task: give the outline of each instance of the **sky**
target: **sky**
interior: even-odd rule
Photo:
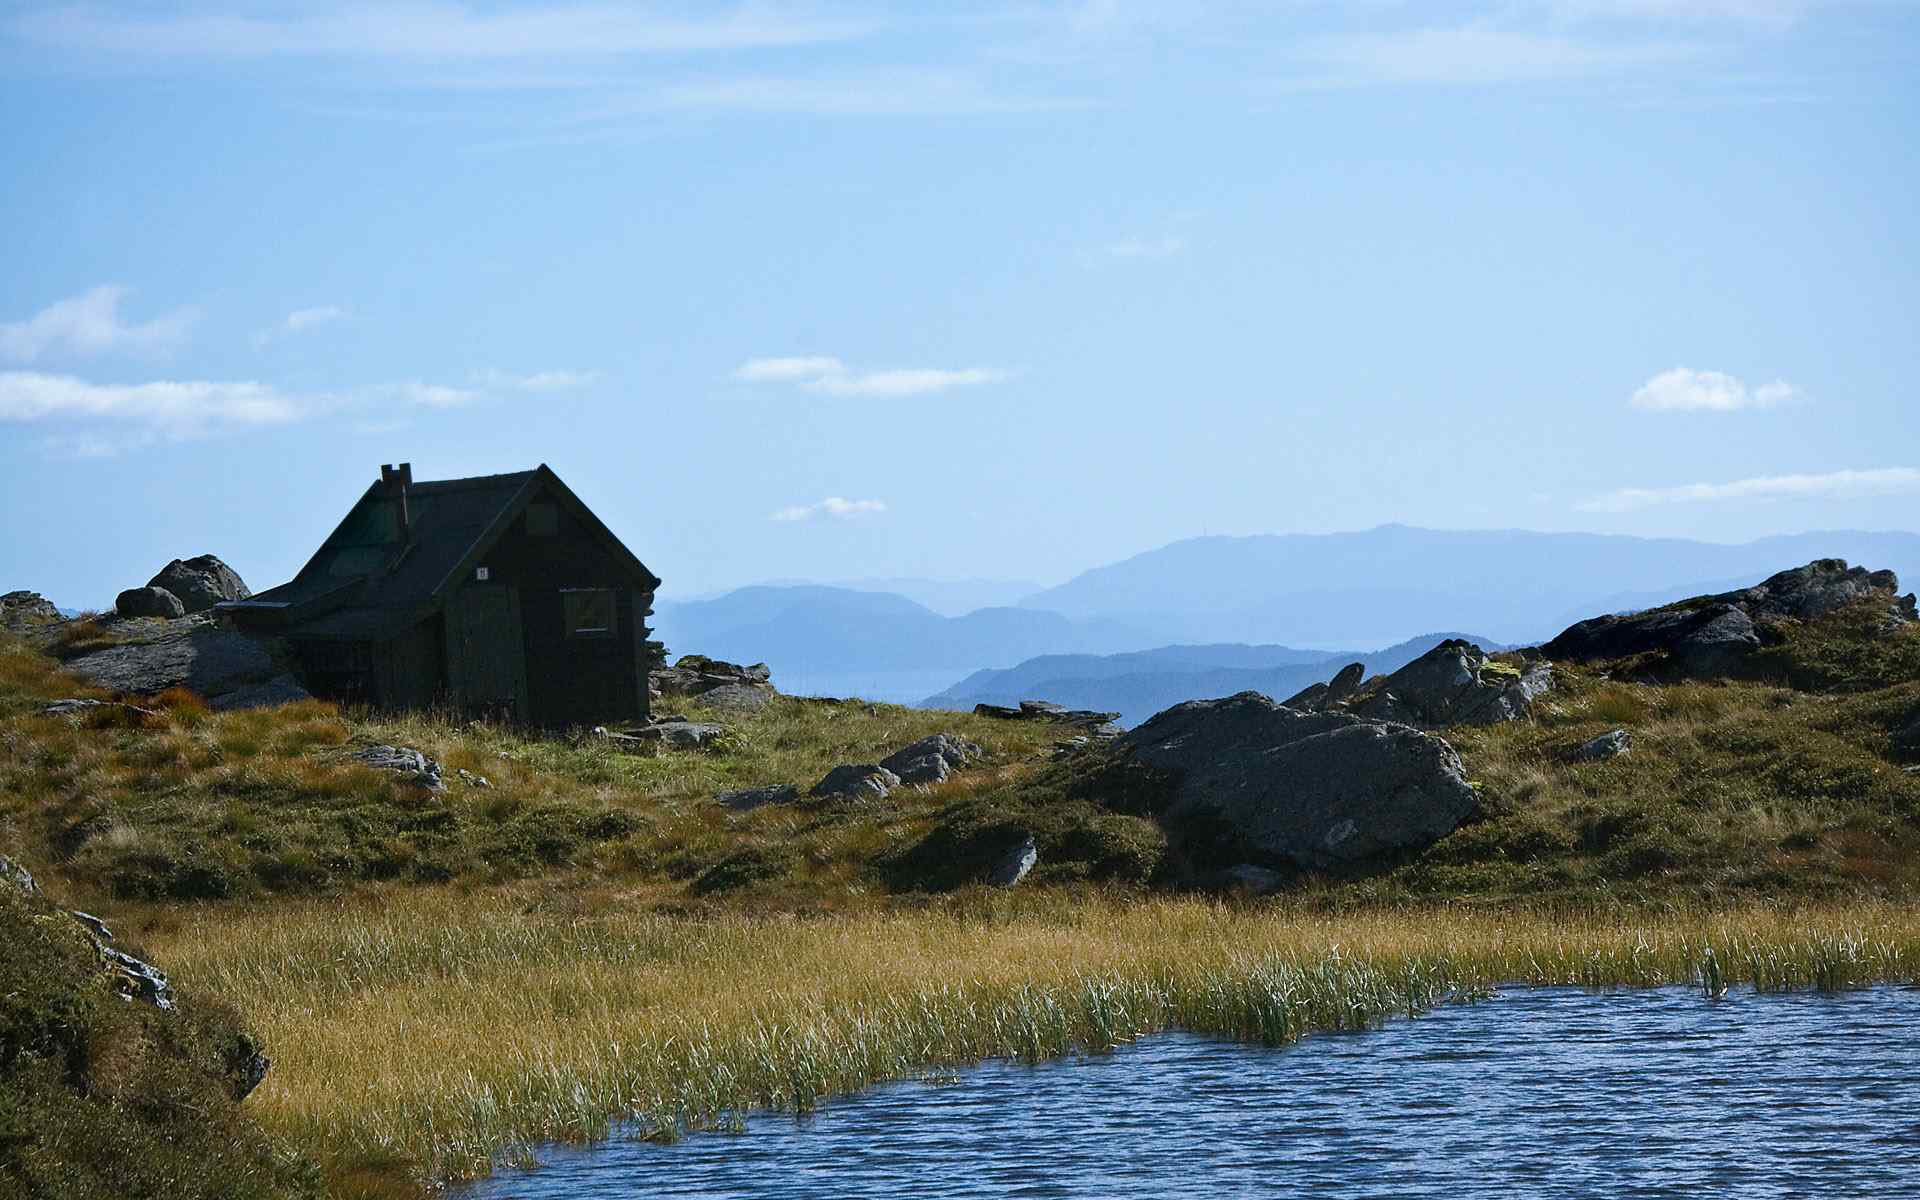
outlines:
[[[31,588],[73,607],[104,605],[175,557],[219,553],[259,589],[290,577],[386,462],[410,461],[421,480],[551,466],[680,597],[768,578],[991,577],[1049,582],[1186,536],[1418,526],[1608,531],[1729,541],[1824,528],[1914,529],[1920,494],[1920,6],[1888,0],[1542,0],[1538,3],[985,4],[43,4],[0,1],[0,589]]]

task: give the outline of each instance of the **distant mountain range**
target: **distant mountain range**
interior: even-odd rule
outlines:
[[[939,683],[988,665],[1009,665],[1045,652],[1104,653],[1153,644],[1155,635],[1101,618],[1074,621],[1055,613],[1015,607],[982,608],[959,617],[944,616],[904,596],[816,585],[747,587],[710,599],[683,603],[659,602],[653,622],[655,634],[673,653],[696,652],[732,661],[769,663],[777,686],[798,693],[857,694],[872,699],[911,701]]]
[[[1433,633],[1373,653],[1309,651],[1274,645],[1225,645],[1171,646],[1145,651],[1102,656],[1052,655],[1037,657],[1007,670],[982,670],[921,702],[922,707],[965,710],[981,702],[1011,706],[1023,699],[1044,699],[1078,708],[1120,712],[1122,724],[1131,726],[1183,700],[1226,696],[1251,689],[1282,701],[1315,682],[1325,682],[1353,661],[1366,665],[1368,676],[1394,671],[1449,638],[1463,638],[1489,649],[1504,648],[1489,639],[1458,633]]]
[[[1101,619],[1163,632],[1170,643],[1280,642],[1305,646],[1382,645],[1434,628],[1480,628],[1515,643],[1546,639],[1581,617],[1749,584],[1779,570],[1829,556],[1899,572],[1908,583],[1920,582],[1920,534],[1843,531],[1778,536],[1740,545],[1620,536],[1502,531],[1442,531],[1390,525],[1358,533],[1197,538],[1177,542],[1089,572],[1023,599],[1020,604],[1082,620]]]
[[[1899,572],[1909,586],[1920,582],[1920,534],[1845,531],[1778,536],[1740,545],[1618,536],[1500,531],[1441,531],[1391,525],[1357,533],[1199,538],[1176,542],[1023,596],[1016,603],[941,612],[980,597],[1005,601],[1026,585],[1006,580],[875,580],[869,588],[800,584],[759,585],[697,600],[659,602],[654,625],[671,650],[767,664],[787,691],[903,701],[942,697],[945,702],[1039,698],[1133,713],[1151,697],[1217,695],[1246,688],[1288,694],[1312,681],[1319,666],[1367,659],[1367,647],[1386,657],[1431,638],[1431,629],[1470,628],[1508,645],[1544,641],[1579,619],[1752,584],[1779,570],[1829,556]],[[1268,673],[1263,683],[1248,682],[1244,672]],[[913,590],[917,599],[880,586]]]

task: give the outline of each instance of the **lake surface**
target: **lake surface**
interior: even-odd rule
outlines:
[[[1609,993],[1509,989],[1488,1003],[1451,1007],[1365,1033],[1316,1035],[1277,1050],[1182,1034],[1159,1035],[1113,1052],[1028,1066],[995,1061],[934,1082],[895,1083],[824,1103],[813,1116],[756,1114],[743,1134],[701,1133],[669,1147],[621,1139],[590,1148],[549,1148],[533,1171],[504,1171],[459,1194],[473,1200],[598,1197],[1421,1197],[1526,1196],[1759,1197],[1920,1195],[1920,989],[1882,988],[1832,995],[1734,993],[1719,1003],[1676,988]]]

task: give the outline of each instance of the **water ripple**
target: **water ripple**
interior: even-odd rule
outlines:
[[[1513,990],[1488,1003],[1451,1007],[1374,1032],[1317,1035],[1277,1051],[1184,1034],[1157,1036],[1111,1052],[1030,1066],[996,1061],[932,1083],[900,1083],[825,1102],[810,1116],[758,1115],[743,1134],[702,1133],[670,1146],[617,1139],[599,1146],[547,1148],[533,1171],[504,1171],[459,1193],[467,1200],[642,1197],[1159,1197],[1433,1197],[1686,1196],[1920,1195],[1920,989],[1879,988],[1841,994],[1735,995],[1715,1004],[1682,989],[1592,994],[1569,989]]]

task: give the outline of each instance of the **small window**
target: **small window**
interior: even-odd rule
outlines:
[[[612,637],[615,631],[615,593],[608,589],[568,589],[561,592],[568,637],[585,638]]]
[[[558,516],[556,507],[549,503],[530,503],[525,512],[526,528],[528,535],[546,537],[556,536],[558,532]]]

